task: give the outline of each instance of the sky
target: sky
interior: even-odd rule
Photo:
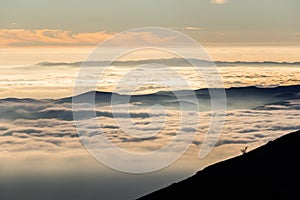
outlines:
[[[70,1],[48,0],[2,0],[0,10],[0,47],[4,48],[11,47],[28,47],[87,46],[93,46],[118,32],[140,27],[158,27],[171,28],[187,34],[202,44],[209,46],[233,46],[237,45],[244,46],[254,45],[259,46],[265,45],[272,46],[276,45],[295,46],[300,44],[300,14],[298,10],[300,4],[299,0],[189,0],[185,1],[175,0],[149,1],[141,0],[119,1],[115,0],[105,1],[90,0],[84,1],[76,0]]]

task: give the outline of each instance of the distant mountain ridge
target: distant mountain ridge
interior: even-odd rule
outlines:
[[[257,62],[235,61],[231,61],[233,62],[225,61],[214,61],[202,60],[194,58],[186,58],[188,59],[180,58],[168,58],[164,59],[155,59],[139,60],[117,61],[87,61],[69,62],[71,63],[65,62],[42,62],[37,64],[37,65],[44,66],[56,66],[60,65],[75,66],[82,66],[80,65],[89,66],[107,66],[111,65],[116,66],[135,66],[139,65],[156,63],[168,66],[188,66],[191,64],[187,62],[190,61],[194,62],[202,66],[210,66],[215,64],[218,65],[238,65],[242,64],[247,65],[300,65],[300,62],[283,62],[267,61]]]
[[[282,86],[266,87],[250,86],[242,87],[238,87],[224,88],[227,94],[228,93],[234,93],[243,92],[247,94],[252,93],[252,94],[261,93],[260,95],[265,94],[267,95],[271,93],[276,94],[289,93],[293,93],[297,94],[300,93],[300,85],[289,85],[287,86]],[[129,95],[132,96],[136,97],[151,96],[174,96],[173,92],[171,91],[160,91],[158,92],[146,94],[139,94]],[[88,91],[90,92],[80,94],[77,96],[87,95],[91,93],[95,93],[96,97],[98,95],[106,95],[110,96],[115,95],[128,96],[125,94],[121,94],[112,92],[96,91]],[[222,88],[203,88],[195,90],[194,91],[197,96],[198,95],[205,94],[209,95],[209,89],[214,89],[218,90],[219,89],[224,89]],[[184,94],[185,90],[177,90],[178,93],[183,92],[180,94]],[[73,97],[67,97],[65,98],[61,98],[64,99],[68,99]]]
[[[226,95],[227,107],[229,109],[259,108],[263,108],[264,105],[269,104],[283,102],[288,101],[286,100],[300,99],[300,85],[296,85],[294,86],[280,86],[272,88],[261,88],[253,86],[245,87],[240,87],[226,88],[225,91]],[[72,102],[72,98],[76,98],[81,99],[82,102],[91,98],[95,98],[95,103],[111,103],[112,96],[116,97],[115,100],[120,100],[124,99],[129,98],[131,103],[148,104],[153,104],[158,103],[164,106],[173,106],[173,101],[177,106],[179,102],[174,102],[178,100],[178,99],[172,91],[162,91],[150,94],[131,95],[132,96],[109,92],[92,91],[73,97],[69,97],[57,100],[60,102]],[[202,110],[207,110],[211,103],[209,89],[200,89],[193,91],[199,101],[199,105],[203,105]],[[189,96],[191,92],[183,90],[179,91],[176,91],[176,95],[180,95],[182,100],[190,101],[193,96]],[[217,88],[213,90],[219,90]]]
[[[290,103],[291,100],[300,100],[300,85],[292,85],[290,86],[283,86],[264,88],[254,86],[225,88],[227,107],[228,110],[237,109],[254,109],[259,110],[272,109],[276,109],[276,106],[286,107],[286,109],[292,108],[300,110],[300,105]],[[29,103],[32,102],[53,102],[57,104],[70,103],[76,98],[81,99],[80,102],[85,102],[90,101],[94,97],[96,105],[98,103],[102,105],[111,105],[111,100],[113,96],[116,97],[114,103],[118,103],[118,100],[125,100],[129,98],[131,103],[142,105],[151,105],[159,103],[160,105],[173,107],[179,106],[179,102],[178,99],[172,91],[163,91],[147,94],[142,94],[129,96],[111,92],[95,91],[92,91],[83,93],[73,97],[72,96],[58,99],[40,99],[42,100],[27,98],[22,99],[16,98],[10,98],[0,99],[0,101]],[[199,102],[200,110],[203,111],[209,111],[211,103],[209,90],[207,88],[203,88],[194,91]],[[181,90],[183,91],[176,91],[176,95],[181,95],[181,103],[185,101],[190,102],[191,96],[183,96],[191,94],[189,91]],[[189,104],[183,104],[188,108]]]
[[[300,130],[283,136],[260,147],[252,151],[239,156],[210,166],[198,172],[193,176],[187,179],[169,186],[140,198],[140,200],[187,199],[263,199],[300,199],[300,144]]]

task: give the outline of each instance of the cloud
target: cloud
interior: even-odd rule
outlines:
[[[103,31],[102,32],[84,33],[74,33],[70,31],[60,30],[41,29],[37,30],[13,29],[0,29],[0,46],[59,46],[68,46],[72,45],[76,46],[91,45],[95,45],[104,40],[108,38],[112,35]]]
[[[156,33],[155,33],[144,31],[139,31],[137,32],[127,32],[114,35],[114,36],[113,40],[109,42],[109,45],[126,46],[133,46],[137,45],[139,46],[142,44],[156,45],[167,44],[173,44],[174,40],[175,42],[178,36],[176,35],[168,35],[170,36],[160,35]],[[178,42],[174,44],[178,44]]]
[[[173,27],[172,29],[178,30],[182,30],[193,31],[203,30],[205,29],[201,27],[187,26],[185,27]]]
[[[211,3],[214,4],[224,4],[228,2],[227,0],[211,0]]]
[[[41,167],[42,162],[48,167],[63,166],[61,170],[65,169],[69,162],[76,166],[82,166],[86,162],[80,163],[89,158],[90,158],[82,145],[74,124],[72,120],[71,103],[55,100],[11,99],[0,100],[0,113],[2,113],[0,120],[0,159],[4,162],[1,162],[0,167],[5,167],[11,169],[18,166],[23,167],[24,163],[28,162],[30,169],[34,170]],[[93,142],[98,148],[100,144],[103,151],[107,152],[111,151],[111,147],[107,144],[97,143],[97,137],[103,133],[113,143],[123,149],[130,152],[145,153],[151,152],[162,148],[167,144],[174,140],[178,131],[181,113],[175,110],[171,110],[162,129],[160,123],[153,123],[153,120],[148,116],[147,111],[144,107],[130,111],[132,124],[124,131],[123,127],[119,120],[124,118],[122,110],[118,110],[118,119],[112,117],[111,109],[107,106],[97,106],[98,121],[101,128],[94,124],[90,124],[88,120],[79,122],[83,124],[82,128],[83,132],[81,139]],[[205,165],[240,154],[240,149],[246,146],[252,149],[284,134],[300,128],[298,124],[299,118],[299,110],[293,109],[300,101],[293,100],[288,104],[291,109],[268,110],[234,109],[227,112],[225,125],[220,137],[213,151],[209,156],[214,158],[214,160],[204,160]],[[189,150],[184,156],[184,166],[191,165],[191,162],[198,161],[198,155],[211,122],[211,112],[201,112],[198,129],[191,128],[194,120],[188,120],[181,130],[186,134],[197,131],[197,134]],[[167,157],[176,153],[177,149],[187,145],[187,141],[181,140],[176,143],[176,148],[166,152]],[[155,99],[148,96],[149,101],[157,102]],[[94,161],[90,166],[96,166]],[[32,160],[38,163],[33,164]]]
[[[14,29],[0,29],[0,47],[15,47],[38,46],[93,46],[97,45],[101,42],[113,36],[117,36],[114,39],[114,45],[126,45],[141,41],[160,44],[160,43],[172,41],[176,37],[161,37],[150,32],[132,32],[115,35],[115,33],[108,33],[104,31],[95,32],[73,33],[72,31],[62,30],[40,29],[36,30]]]

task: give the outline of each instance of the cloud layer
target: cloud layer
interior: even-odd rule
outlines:
[[[115,35],[115,33],[108,33],[104,31],[94,32],[89,32],[75,33],[71,31],[63,30],[41,29],[36,30],[16,29],[0,29],[0,47],[12,47],[41,46],[93,46],[97,45],[101,42]],[[169,37],[171,38],[166,37],[162,38],[150,32],[144,31],[146,32],[141,31],[139,32],[131,32],[120,35],[114,40],[115,45],[127,45],[139,41],[156,43],[167,42],[175,38]]]
[[[60,30],[56,30],[42,29],[36,30],[14,29],[0,29],[0,46],[68,46],[72,45],[76,46],[89,45],[95,45],[111,36],[112,35],[105,32],[81,33],[73,33],[70,31]]]
[[[35,100],[27,99],[23,100],[13,99],[0,100],[2,117],[1,118],[0,133],[0,151],[8,155],[15,152],[21,153],[30,151],[49,152],[58,152],[64,150],[70,151],[82,149],[77,133],[72,120],[72,116],[71,103],[49,100]],[[163,113],[152,115],[148,115],[148,110],[143,106],[138,109],[131,110],[131,125],[124,129],[122,122],[123,118],[126,114],[120,111],[115,119],[110,107],[106,106],[98,106],[97,109],[98,120],[102,128],[100,128],[93,124],[82,122],[82,126],[84,130],[82,137],[96,138],[102,132],[115,144],[130,151],[146,152],[156,150],[160,148],[173,139],[178,132],[182,111],[168,110],[166,119]],[[276,106],[280,103],[271,104],[252,110],[239,109],[228,111],[226,118],[226,124],[217,146],[230,145],[256,145],[262,142],[266,142],[283,134],[300,128],[297,124],[299,116],[299,100],[293,100],[286,103],[282,103],[280,107]],[[198,130],[189,127],[188,123],[183,126],[182,130],[186,135],[197,130],[197,136],[192,144],[193,154],[197,153],[205,137],[210,124],[211,116],[210,112],[202,112]],[[186,145],[184,140],[178,142],[178,148],[182,145]],[[165,123],[157,123],[152,119],[157,119]],[[138,135],[150,137],[134,137]],[[129,135],[126,133],[134,133],[135,135]],[[189,117],[195,117],[193,114]],[[154,136],[153,133],[159,133]],[[119,105],[121,109],[123,105]]]

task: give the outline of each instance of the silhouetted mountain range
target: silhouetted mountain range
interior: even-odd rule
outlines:
[[[200,66],[210,66],[215,64],[218,65],[228,66],[237,65],[300,65],[300,62],[276,62],[270,61],[256,62],[234,61],[231,62],[227,61],[214,61],[202,60],[194,58],[186,58],[188,59],[181,58],[177,58],[173,57],[175,58],[153,59],[142,60],[114,61],[81,61],[68,63],[66,62],[42,62],[37,64],[37,65],[44,66],[56,66],[60,65],[75,66],[107,66],[111,65],[116,66],[134,66],[148,64],[157,63],[162,64],[168,66],[188,66],[192,65],[188,62],[192,62],[195,63]]]
[[[300,193],[300,130],[286,135],[254,150],[239,156],[210,166],[196,173],[194,176],[165,188],[142,197],[141,200],[184,199],[272,199],[300,199]]]
[[[275,103],[277,104],[288,105],[286,101],[300,98],[300,86],[298,85],[290,86],[281,86],[270,88],[261,88],[253,86],[245,87],[240,87],[226,88],[225,91],[226,92],[227,108],[228,110],[237,109],[245,109],[245,108],[262,110],[263,109],[268,109],[270,108],[265,106]],[[185,100],[187,102],[193,102],[191,94],[195,94],[199,102],[200,110],[205,111],[210,110],[211,101],[210,94],[210,90],[221,90],[219,89],[209,89],[206,88],[193,91],[193,93],[184,90],[172,92],[173,91],[161,91],[156,93],[139,95],[134,95],[130,96],[130,102],[141,105],[151,105],[155,104],[159,102],[160,105],[173,107],[179,105],[177,96],[181,96],[181,100]],[[69,97],[57,100],[57,102],[62,103],[68,103],[72,102],[72,98],[75,98],[76,102],[85,102],[91,98],[95,99],[95,102],[101,104],[106,105],[110,105],[111,103],[112,96],[116,97],[114,103],[122,102],[122,100],[126,100],[129,96],[116,93],[93,91],[89,91],[91,92],[84,93],[74,97]],[[190,105],[186,105],[185,108],[188,109]]]

